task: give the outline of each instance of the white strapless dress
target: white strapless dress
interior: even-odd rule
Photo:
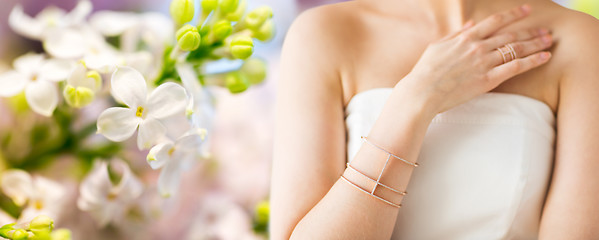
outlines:
[[[555,118],[550,108],[541,101],[520,95],[501,93],[487,93],[453,109],[437,115],[428,129],[418,161],[420,166],[414,171],[398,216],[392,239],[411,240],[438,240],[469,239],[478,240],[501,239],[537,239],[541,214],[548,188],[554,158]],[[393,89],[379,88],[360,93],[353,97],[346,109],[346,124],[348,136],[348,160],[352,160],[362,143],[360,136],[368,134]]]

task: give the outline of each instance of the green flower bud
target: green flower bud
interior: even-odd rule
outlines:
[[[260,59],[256,58],[248,58],[244,63],[240,69],[240,72],[246,76],[251,84],[253,85],[262,83],[266,77],[266,62]]]
[[[174,21],[178,24],[183,24],[192,20],[194,16],[194,0],[173,0],[170,5],[170,13]]]
[[[255,30],[259,29],[265,21],[271,18],[272,18],[273,14],[271,8],[267,6],[263,6],[258,8],[257,8],[248,13],[248,14],[244,19],[244,21],[248,28]]]
[[[218,7],[218,0],[202,0],[201,3],[202,12],[207,15],[208,14],[213,11]]]
[[[232,30],[231,22],[230,22],[226,20],[221,20],[214,24],[214,25],[211,30],[212,36],[213,36],[215,41],[220,41],[224,39],[229,36],[232,32],[233,28]]]
[[[230,50],[232,55],[236,58],[241,59],[245,59],[252,55],[253,51],[253,41],[251,37],[243,35],[241,35],[234,38],[233,38],[230,44]]]
[[[57,230],[52,232],[51,235],[51,240],[71,240],[71,231],[67,229],[57,229]]]
[[[185,51],[192,51],[196,49],[200,46],[201,41],[201,37],[196,27],[188,24],[179,29],[176,33],[177,41],[179,48]]]
[[[227,73],[225,82],[227,87],[231,93],[235,93],[234,94],[243,92],[248,89],[248,88],[250,84],[246,77],[236,70],[235,72]]]
[[[221,0],[220,4],[220,10],[224,13],[229,13],[234,12],[237,8],[239,4],[239,0]]]
[[[269,220],[269,214],[270,210],[269,203],[268,201],[261,201],[256,207],[256,221],[259,223],[267,223]]]
[[[41,215],[36,217],[30,222],[29,226],[29,230],[36,234],[40,232],[50,232],[54,229],[54,224],[53,219],[45,215]]]
[[[64,90],[63,95],[65,99],[66,102],[71,106],[76,108],[80,108],[86,106],[92,102],[94,100],[95,96],[94,91],[86,87],[74,87],[70,85],[67,85]]]
[[[270,40],[274,36],[275,28],[272,20],[266,20],[258,30],[253,31],[253,34],[255,38],[259,40],[264,42]]]
[[[240,1],[238,6],[236,10],[233,12],[226,14],[226,19],[230,21],[239,21],[244,14],[246,10],[247,6],[247,0],[238,0]]]
[[[12,236],[10,236],[10,239],[17,240],[27,240],[29,238],[29,234],[26,230],[22,229],[15,229],[13,233],[12,231]]]

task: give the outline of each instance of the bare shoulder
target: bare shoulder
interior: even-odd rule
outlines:
[[[599,39],[599,20],[591,15],[561,7],[555,10],[552,14],[554,18],[555,31],[560,31],[555,33],[559,36],[558,42],[560,50],[560,54],[564,56],[565,65],[564,74],[569,74],[577,71],[581,68],[588,68],[592,65],[597,66],[599,63],[599,44],[596,43]]]
[[[351,12],[355,8],[353,2],[344,2],[342,3],[332,4],[316,7],[305,11],[298,16],[293,23],[288,32],[285,41],[285,45],[295,45],[290,47],[300,47],[308,52],[315,51],[322,57],[329,56],[336,56],[337,51],[342,51],[346,47],[344,39],[349,39],[354,32],[352,28],[358,20]]]

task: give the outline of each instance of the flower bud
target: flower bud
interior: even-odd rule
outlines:
[[[12,234],[9,234],[10,239],[15,240],[26,240],[29,238],[29,234],[26,230],[22,229],[15,229],[13,233],[12,231]],[[11,235],[13,236],[10,236]]]
[[[37,234],[41,232],[50,232],[54,229],[54,224],[53,219],[45,215],[39,215],[32,220],[29,225],[29,230],[33,232],[35,234]]]
[[[238,6],[236,10],[233,12],[226,14],[226,19],[230,21],[239,21],[244,14],[246,10],[247,6],[247,0],[238,0],[240,1]]]
[[[173,0],[170,5],[170,13],[173,19],[176,23],[180,25],[190,21],[193,19],[194,15],[194,0]]]
[[[249,85],[250,85],[249,82],[245,76],[241,74],[238,71],[227,73],[225,82],[227,87],[231,93],[239,93],[243,92],[248,89]]]
[[[269,207],[269,202],[267,201],[261,201],[256,207],[256,221],[259,223],[268,223],[269,219],[270,208]]]
[[[51,235],[51,239],[54,240],[71,240],[71,231],[67,229],[61,228],[63,229],[58,229],[52,232]]]
[[[272,18],[273,14],[271,8],[267,6],[263,6],[258,8],[257,8],[248,13],[244,20],[248,28],[255,30],[259,29],[265,21],[271,18]]]
[[[215,10],[218,6],[218,0],[202,0],[201,3],[202,12],[206,15]]]
[[[244,63],[240,69],[241,73],[246,76],[251,84],[259,84],[263,82],[266,77],[266,66],[267,68],[265,61],[262,60],[258,58],[248,58]]]
[[[229,36],[232,32],[232,27],[230,22],[226,20],[221,20],[214,24],[212,28],[212,34],[214,38],[214,41],[220,41],[224,39]]]
[[[94,92],[90,89],[86,87],[75,87],[71,85],[67,85],[64,90],[63,95],[67,104],[68,104],[73,107],[80,108],[86,106],[92,102],[94,100],[95,96]]]
[[[257,39],[264,42],[270,40],[274,35],[275,28],[272,20],[268,20],[264,22],[260,28],[254,31],[253,32],[253,36]]]
[[[221,0],[219,5],[220,9],[223,13],[229,13],[234,12],[237,8],[239,4],[239,0]]]
[[[245,59],[252,55],[253,51],[253,41],[251,37],[243,35],[241,35],[234,38],[233,38],[230,44],[230,50],[232,55],[236,58],[241,59]]]
[[[179,29],[176,33],[177,41],[179,48],[185,51],[192,51],[196,49],[200,46],[201,41],[201,37],[196,27],[188,24]]]

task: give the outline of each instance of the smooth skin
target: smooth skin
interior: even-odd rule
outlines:
[[[282,76],[278,86],[277,113],[271,195],[271,239],[390,239],[399,210],[363,193],[340,179],[341,174],[355,180],[355,173],[346,170],[346,135],[344,123],[344,109],[352,96],[359,92],[378,87],[393,87],[392,92],[369,135],[371,140],[410,161],[416,161],[428,126],[435,115],[490,91],[520,94],[546,103],[557,116],[557,137],[555,161],[552,178],[541,220],[539,239],[592,239],[599,236],[599,150],[596,145],[599,140],[599,62],[599,21],[589,16],[563,8],[549,1],[487,0],[358,0],[309,10],[298,18],[287,35],[282,56]],[[387,155],[364,144],[352,162],[353,166],[372,176],[378,175]],[[407,189],[411,173],[418,170],[397,161],[391,161],[380,181],[396,189]],[[512,41],[520,59],[504,64],[500,54],[493,49]],[[401,198],[381,193],[384,197],[400,203]],[[370,184],[366,181],[356,184],[366,187]],[[470,19],[476,24],[467,24]]]

